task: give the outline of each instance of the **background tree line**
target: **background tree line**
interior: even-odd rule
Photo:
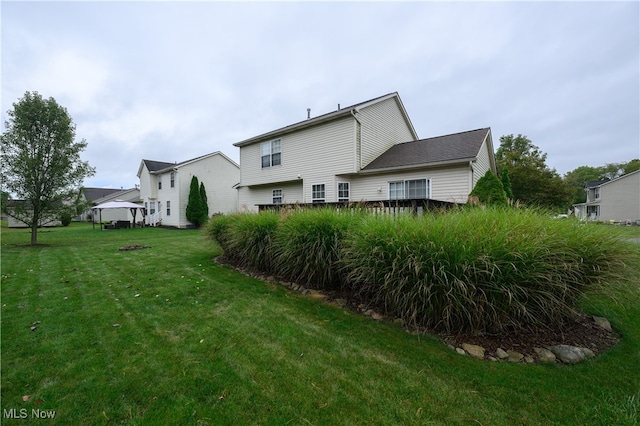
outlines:
[[[532,205],[559,210],[566,210],[574,204],[586,202],[586,194],[584,189],[587,182],[596,181],[608,181],[640,169],[640,159],[633,159],[628,162],[610,163],[600,166],[581,166],[567,173],[562,177],[556,170],[551,168],[546,164],[547,154],[543,152],[525,136],[520,134],[516,136],[511,134],[500,137],[500,145],[495,155],[497,169],[501,175],[501,179],[495,179],[502,182],[505,191],[510,190],[512,196],[506,195],[510,199],[528,205]]]

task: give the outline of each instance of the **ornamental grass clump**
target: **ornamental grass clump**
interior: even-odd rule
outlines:
[[[588,226],[572,221],[553,220],[537,211],[522,209],[492,208],[464,208],[440,216],[428,215],[421,217],[369,217],[346,241],[342,257],[351,288],[410,323],[447,332],[505,331],[542,326],[558,326],[575,316],[578,300],[583,294],[612,277],[623,267],[627,251],[624,243],[607,233],[603,227]]]
[[[294,211],[282,221],[275,239],[275,254],[278,273],[290,280],[302,283],[319,289],[338,289],[342,283],[339,263],[341,246],[349,227],[361,215],[352,211],[339,211],[321,208],[305,211]]]
[[[225,255],[239,264],[266,272],[271,272],[273,268],[273,252],[272,241],[279,222],[279,215],[272,212],[263,212],[258,214],[250,213],[240,213],[227,216],[217,216],[212,219],[207,227],[207,233],[218,241],[224,251]]]

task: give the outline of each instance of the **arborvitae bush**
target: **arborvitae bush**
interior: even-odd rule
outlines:
[[[494,173],[488,170],[483,177],[480,178],[470,194],[471,197],[477,197],[481,203],[489,205],[499,205],[503,206],[507,204],[507,197],[501,181]]]

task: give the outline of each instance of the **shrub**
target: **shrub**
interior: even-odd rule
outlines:
[[[473,189],[470,194],[471,197],[477,197],[480,202],[489,205],[501,205],[503,206],[507,204],[507,195],[504,189],[503,184],[501,181],[492,171],[488,170],[483,177],[480,178]]]
[[[279,216],[271,211],[261,213],[242,213],[226,216],[217,216],[212,219],[207,227],[209,235],[214,236],[225,252],[225,255],[242,265],[268,272],[273,271],[273,251],[272,242],[279,220]]]
[[[531,210],[498,208],[488,209],[459,209],[442,216],[385,218],[371,217],[346,241],[343,256],[348,280],[353,289],[411,323],[448,332],[461,331],[488,331],[515,330],[533,326],[558,326],[575,315],[578,297],[612,275],[622,263],[625,256],[624,243],[595,228],[564,221],[555,221]]]
[[[341,287],[341,277],[339,265],[341,246],[347,231],[354,220],[350,211],[339,211],[322,208],[295,212],[282,221],[277,233],[275,248],[276,255],[277,271],[288,279],[323,289],[335,289]]]

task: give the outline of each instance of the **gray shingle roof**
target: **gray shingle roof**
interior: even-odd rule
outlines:
[[[97,188],[91,187],[87,188],[83,188],[84,195],[87,200],[92,201],[102,198],[114,193],[122,191],[121,189],[101,188]]]
[[[152,172],[164,169],[175,166],[177,164],[173,163],[164,162],[149,160],[143,160],[147,168],[150,172]]]
[[[481,146],[491,128],[482,128],[480,129],[442,136],[396,144],[363,168],[363,171],[401,167],[424,165],[428,165],[432,163],[438,163],[474,159],[478,154]]]

